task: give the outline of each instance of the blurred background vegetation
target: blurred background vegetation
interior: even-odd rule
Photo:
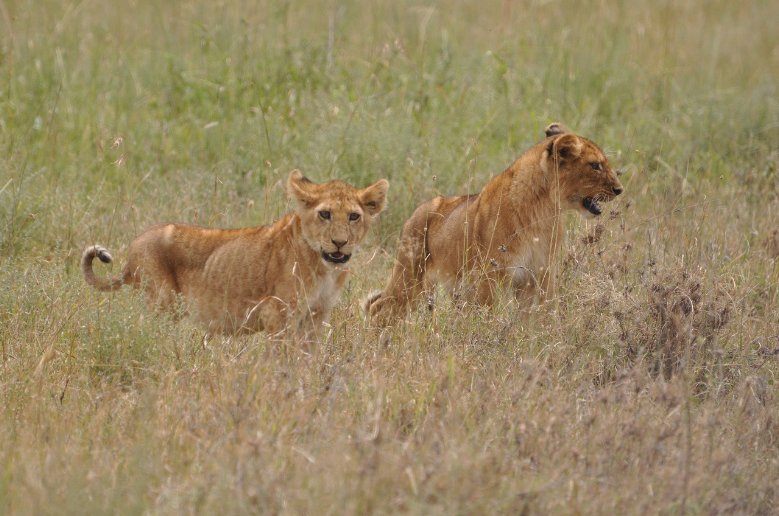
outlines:
[[[443,4],[411,2],[161,2],[138,0],[123,3],[5,0],[0,58],[3,201],[3,256],[16,256],[25,250],[60,253],[83,246],[84,237],[113,239],[126,233],[104,235],[120,216],[122,231],[133,233],[154,220],[181,220],[223,225],[252,224],[280,212],[262,190],[296,166],[316,180],[337,177],[362,184],[384,175],[393,182],[393,208],[387,218],[394,229],[416,204],[434,194],[476,189],[538,139],[545,124],[557,119],[599,142],[618,163],[636,174],[627,183],[675,189],[674,175],[693,180],[693,188],[719,187],[766,160],[777,142],[777,38],[770,26],[775,9],[772,2],[660,2],[639,5],[629,2],[456,2]]]

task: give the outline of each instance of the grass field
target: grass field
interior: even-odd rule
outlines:
[[[779,227],[779,3],[770,1],[498,1],[490,2],[326,1],[0,0],[0,512],[5,513],[512,513],[776,513],[779,503]],[[142,296],[128,289],[106,296],[86,287],[77,265],[86,244],[103,243],[122,261],[129,241],[146,226],[167,220],[230,227],[267,223],[287,210],[282,181],[297,166],[315,181],[338,177],[363,186],[383,176],[391,180],[390,206],[364,246],[326,337],[311,350],[270,342],[264,335],[204,342],[202,328],[149,313]],[[420,308],[382,340],[365,328],[357,303],[387,277],[401,224],[417,204],[435,195],[474,192],[538,139],[550,121],[560,121],[599,143],[624,173],[625,192],[598,221],[568,218],[558,297],[523,320],[508,298],[492,310],[456,310],[440,295],[433,316]]]

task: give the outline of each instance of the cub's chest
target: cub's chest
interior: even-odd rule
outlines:
[[[506,259],[507,264],[506,269],[509,273],[515,282],[524,282],[532,280],[541,275],[544,274],[549,265],[549,253],[546,245],[541,245],[537,241],[536,245],[528,246],[512,253]]]
[[[329,307],[333,306],[336,302],[342,286],[344,271],[329,271],[322,276],[318,277],[316,281],[309,285],[301,284],[302,296],[310,307],[316,307],[320,306]]]

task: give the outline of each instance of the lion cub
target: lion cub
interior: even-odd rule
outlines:
[[[101,291],[115,290],[126,284],[147,289],[151,305],[170,309],[179,293],[200,321],[206,324],[211,332],[234,333],[263,330],[275,336],[285,331],[310,333],[317,330],[328,317],[346,280],[348,271],[342,266],[348,262],[374,220],[385,207],[389,183],[385,178],[361,190],[339,180],[315,185],[296,170],[290,172],[286,190],[296,209],[271,225],[239,229],[210,229],[184,224],[164,224],[151,227],[136,238],[129,246],[126,265],[118,278],[105,279],[96,277],[91,266],[94,256],[109,264],[113,259],[107,250],[98,245],[88,247],[83,253],[81,266],[86,282]]]
[[[497,285],[506,284],[512,287],[516,297],[524,305],[529,305],[538,297],[541,302],[552,287],[551,265],[562,240],[563,223],[560,216],[564,210],[574,210],[586,215],[597,216],[602,212],[601,202],[611,200],[623,191],[623,187],[604,154],[594,142],[569,132],[557,123],[546,128],[546,138],[519,157],[508,169],[488,182],[479,194],[451,197],[437,197],[419,206],[403,226],[395,265],[384,291],[369,296],[364,306],[373,325],[382,326],[391,324],[403,316],[412,304],[424,295],[428,295],[433,283],[442,282],[452,290],[468,296],[477,304],[492,305]]]

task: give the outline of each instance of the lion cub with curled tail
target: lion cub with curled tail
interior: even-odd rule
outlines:
[[[293,211],[271,225],[239,229],[210,229],[184,224],[164,224],[151,227],[136,238],[129,246],[126,263],[120,276],[108,279],[96,277],[91,266],[94,258],[110,264],[112,256],[100,245],[89,246],[83,253],[81,266],[86,282],[101,291],[116,290],[125,284],[146,289],[152,306],[171,309],[178,295],[182,296],[187,306],[212,332],[237,333],[263,330],[275,336],[284,333],[311,335],[326,321],[347,278],[348,270],[343,267],[350,259],[373,222],[385,207],[389,183],[385,178],[361,190],[338,180],[317,184],[305,178],[299,170],[290,173],[287,183],[287,192],[295,207]]]
[[[384,290],[370,296],[363,306],[374,326],[388,326],[401,318],[418,299],[428,296],[434,282],[444,283],[455,293],[464,295],[477,304],[492,305],[497,285],[509,285],[522,305],[529,305],[537,299],[541,302],[552,287],[554,257],[561,243],[563,226],[561,218],[563,210],[573,210],[589,216],[599,216],[602,211],[601,202],[610,201],[624,189],[601,149],[592,141],[567,131],[559,123],[546,127],[546,138],[520,156],[507,170],[490,180],[479,194],[450,197],[437,197],[419,206],[403,226],[395,265]]]

